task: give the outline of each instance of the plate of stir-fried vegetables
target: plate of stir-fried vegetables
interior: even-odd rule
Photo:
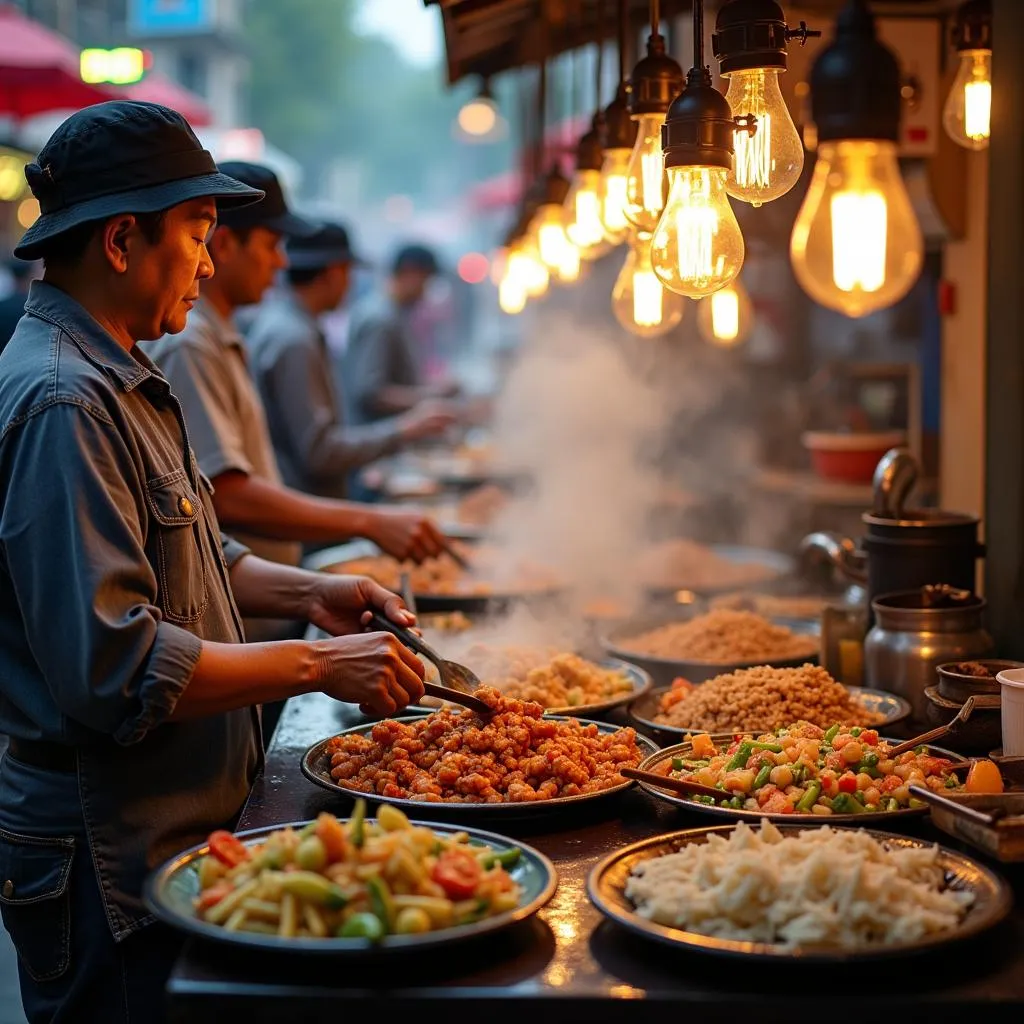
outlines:
[[[375,820],[366,817],[366,802],[358,799],[351,817],[342,821],[326,811],[313,821],[277,826],[244,833],[212,832],[207,842],[172,859],[149,878],[144,896],[149,906],[166,923],[212,940],[243,946],[310,953],[375,953],[419,949],[478,936],[531,916],[550,899],[558,880],[551,863],[536,850],[492,833],[410,821],[399,808],[380,804]]]
[[[901,742],[880,737],[876,729],[835,725],[825,729],[803,721],[763,734],[694,734],[687,742],[663,749],[640,764],[644,770],[723,790],[720,801],[709,795],[682,795],[645,782],[639,784],[660,799],[694,810],[725,817],[785,821],[799,815],[810,823],[858,822],[926,813],[927,805],[911,796],[908,788],[914,784],[945,793],[963,792],[964,785],[953,766],[964,764],[956,753],[926,744],[892,758],[888,753]]]

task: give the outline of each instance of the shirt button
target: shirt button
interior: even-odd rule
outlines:
[[[15,889],[13,881],[9,879],[3,882],[1,893],[4,898],[9,899],[13,897]]]
[[[179,500],[179,508],[182,514],[187,517],[191,517],[194,512],[194,507],[189,498],[183,496]]]

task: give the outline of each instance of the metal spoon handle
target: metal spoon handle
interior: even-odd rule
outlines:
[[[370,625],[375,629],[390,633],[402,642],[407,647],[431,661],[440,669],[444,659],[421,637],[413,632],[393,622],[374,610],[371,614]]]
[[[624,777],[646,783],[683,794],[708,795],[713,796],[718,800],[730,798],[730,793],[687,780],[630,767],[621,767],[618,772]]]

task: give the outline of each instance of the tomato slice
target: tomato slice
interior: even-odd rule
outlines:
[[[224,881],[220,881],[202,892],[196,900],[196,908],[200,911],[206,910],[220,902],[226,896],[233,891],[233,887],[230,882]]]
[[[856,776],[848,772],[839,778],[838,783],[838,791],[846,793],[854,793],[857,789],[857,783]]]
[[[863,730],[860,736],[861,742],[873,746],[877,746],[879,740],[879,736],[877,730]]]
[[[219,830],[212,833],[209,837],[208,842],[211,854],[228,867],[233,868],[249,859],[250,853],[246,846],[233,834],[224,830]]]
[[[482,869],[477,859],[469,854],[458,850],[449,850],[441,855],[434,867],[431,877],[445,892],[450,899],[457,900],[465,899],[473,895],[482,875]]]

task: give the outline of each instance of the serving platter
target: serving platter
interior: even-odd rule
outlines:
[[[630,705],[628,711],[630,718],[638,725],[667,737],[672,736],[681,738],[689,734],[705,730],[698,724],[686,727],[675,726],[656,721],[662,698],[672,687],[660,687],[649,690]],[[847,685],[847,690],[853,698],[863,705],[866,710],[876,715],[883,715],[884,719],[877,724],[880,729],[891,726],[904,720],[910,715],[912,709],[908,701],[898,695],[880,690]]]
[[[660,599],[679,593],[713,596],[741,589],[751,590],[776,583],[795,572],[796,562],[791,556],[768,549],[742,545],[711,544],[707,546],[709,552],[734,566],[749,567],[757,573],[746,579],[740,577],[715,580],[712,573],[688,577],[682,572],[678,577],[650,578],[645,582],[645,588],[652,597]]]
[[[556,716],[589,718],[595,715],[602,714],[631,702],[647,693],[652,684],[650,676],[639,667],[617,659],[604,659],[595,663],[605,669],[621,672],[629,677],[632,687],[629,691],[603,701],[573,706],[555,707],[546,708],[546,714]],[[410,706],[404,710],[408,714],[428,714],[438,709],[437,705],[419,704]]]
[[[646,782],[638,782],[643,789],[656,798],[693,812],[732,821],[741,820],[752,822],[767,820],[777,823],[792,823],[796,820],[808,826],[843,824],[865,825],[872,822],[895,822],[926,815],[929,810],[927,806],[906,808],[898,810],[826,815],[765,813],[761,810],[738,809],[700,803],[679,794]],[[685,742],[661,749],[644,760],[639,766],[641,770],[662,774],[669,770],[673,758],[686,758],[692,755],[691,743]],[[957,753],[929,744],[923,744],[932,755],[949,759],[954,762],[962,760]],[[712,741],[717,745],[731,743],[736,732],[710,734]],[[895,745],[903,741],[880,737],[886,742]]]
[[[412,825],[422,826],[447,836],[459,832],[468,832],[470,844],[489,846],[498,853],[516,848],[522,851],[517,863],[507,871],[521,888],[521,904],[510,911],[469,924],[409,935],[388,935],[376,943],[360,938],[289,938],[238,931],[227,931],[223,927],[203,921],[195,915],[193,902],[200,892],[198,863],[209,851],[209,844],[200,844],[170,859],[147,878],[143,893],[146,904],[155,916],[169,926],[204,939],[232,946],[290,954],[377,957],[431,950],[470,940],[508,927],[533,915],[550,901],[557,886],[557,873],[548,858],[530,846],[490,832],[413,820]],[[289,826],[282,824],[239,833],[237,837],[247,845],[255,845],[271,833]],[[296,822],[289,825],[299,831],[310,822]]]
[[[593,868],[587,883],[588,895],[596,907],[609,919],[634,934],[686,953],[697,952],[741,959],[780,963],[840,963],[849,961],[884,960],[899,956],[926,953],[975,936],[999,923],[1009,912],[1013,904],[1011,888],[1000,876],[973,857],[939,846],[939,863],[945,873],[947,886],[973,894],[974,902],[957,928],[907,943],[844,948],[819,945],[792,946],[713,937],[656,923],[641,916],[625,893],[625,885],[634,867],[645,860],[677,852],[690,844],[707,842],[709,835],[728,835],[735,826],[721,826],[680,831],[645,839],[612,853]],[[866,833],[892,847],[925,848],[935,845],[921,840],[865,828]],[[784,833],[797,833],[803,830],[789,818],[789,826],[781,829]]]
[[[616,796],[636,784],[632,781],[624,779],[621,784],[593,792],[533,801],[492,803],[474,803],[430,802],[405,798],[381,797],[345,786],[331,777],[327,747],[334,736],[355,734],[367,735],[376,723],[370,722],[346,729],[314,744],[305,752],[301,760],[301,769],[306,778],[318,786],[351,800],[361,797],[372,803],[384,802],[414,814],[457,818],[507,819],[541,817]],[[637,746],[647,754],[646,761],[659,750],[654,742],[638,733]],[[573,718],[582,725],[594,724],[602,734],[614,733],[622,727],[607,723]],[[423,720],[420,714],[393,719],[406,725]],[[545,719],[568,720],[568,716],[544,715]]]

